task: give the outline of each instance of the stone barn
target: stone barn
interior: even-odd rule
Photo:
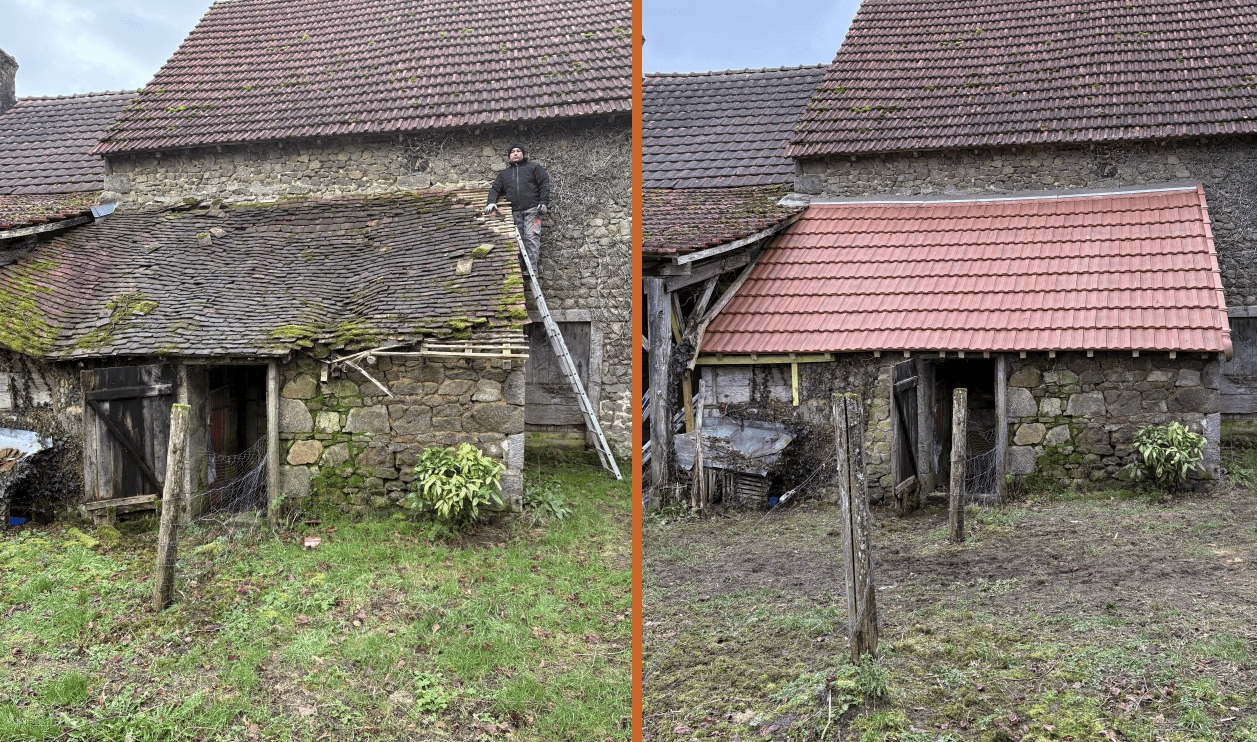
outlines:
[[[126,210],[39,242],[0,269],[0,317],[7,333],[0,359],[26,392],[18,411],[46,411],[64,421],[62,433],[83,440],[83,491],[87,507],[148,508],[164,486],[169,408],[175,401],[192,406],[190,450],[197,465],[188,472],[183,492],[207,496],[188,500],[188,509],[253,506],[310,498],[347,509],[388,507],[402,497],[421,449],[470,442],[505,465],[503,492],[518,504],[522,489],[524,407],[527,343],[519,325],[526,318],[513,230],[481,213],[484,193],[439,192],[290,200],[272,204],[184,206]],[[261,468],[267,478],[241,494],[254,502],[221,503],[226,480],[264,459],[280,464]]]
[[[1210,439],[1205,475],[1214,473],[1222,422],[1247,420],[1257,413],[1257,223],[1252,222],[1253,183],[1257,183],[1252,77],[1257,74],[1251,18],[1254,7],[1243,2],[1084,7],[1062,2],[909,4],[897,0],[865,0],[836,56],[804,105],[779,154],[793,162],[792,191],[778,205],[812,204],[771,246],[696,347],[681,347],[687,367],[711,367],[715,390],[723,373],[750,375],[753,404],[766,394],[793,406],[794,366],[723,365],[750,357],[713,344],[713,332],[796,335],[799,321],[821,322],[820,316],[757,316],[744,292],[755,284],[808,308],[821,300],[851,324],[843,331],[861,339],[855,346],[834,346],[816,363],[797,362],[800,411],[788,416],[795,424],[795,450],[804,450],[807,436],[823,433],[820,412],[803,412],[814,384],[855,378],[871,395],[866,399],[879,469],[878,495],[930,483],[942,466],[930,449],[928,420],[917,420],[917,440],[894,437],[905,401],[888,391],[913,379],[918,416],[933,409],[937,435],[944,388],[960,383],[952,369],[976,368],[983,383],[974,420],[992,419],[995,437],[1007,439],[996,483],[1008,472],[1058,481],[1105,483],[1129,458],[1132,429],[1150,421],[1181,420]],[[1003,253],[1021,254],[1021,233],[1041,235],[1039,214],[1007,214],[1008,203],[1083,204],[1088,198],[1127,204],[1154,198],[1195,199],[1181,228],[1204,229],[1205,242],[1195,242],[1196,261],[1213,250],[1218,282],[1207,300],[1178,279],[1204,280],[1210,271],[1196,263],[1165,275],[1150,260],[1169,245],[1163,239],[1138,246],[1119,234],[1117,243],[1066,229],[1043,241],[1044,256],[1073,257],[1105,272],[1112,284],[1099,294],[1041,286],[1042,274],[1021,272],[1016,263],[975,263],[987,238],[971,229],[990,213],[1005,213]],[[918,259],[899,260],[917,247],[892,221],[850,217],[852,209],[878,210],[870,202],[903,199],[897,219],[944,207],[970,219],[948,227],[953,252],[937,256],[936,288],[974,292],[917,296],[922,276],[902,276]],[[773,270],[802,272],[845,263],[861,250],[898,247],[894,258],[849,265],[884,304],[873,312],[864,293],[840,299],[829,286],[771,280]],[[910,332],[884,323],[914,295],[923,312],[948,296],[960,302],[937,317],[939,323]],[[855,232],[843,238],[832,232],[806,252],[777,249],[824,218]],[[1059,332],[1040,348],[990,342],[989,331]],[[1160,207],[1111,207],[1107,226],[1134,229]],[[1117,304],[1083,307],[1014,301],[1107,296]],[[807,266],[765,265],[771,255],[795,256]],[[812,414],[813,423],[798,429],[796,415]]]

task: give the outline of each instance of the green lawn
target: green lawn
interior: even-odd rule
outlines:
[[[410,739],[627,740],[630,736],[631,596],[630,485],[589,466],[561,464],[526,472],[531,482],[553,483],[573,510],[566,520],[534,523],[523,517],[474,528],[458,539],[432,542],[415,523],[382,516],[359,519],[322,513],[311,526],[298,517],[277,534],[259,526],[188,528],[181,533],[176,604],[160,614],[151,610],[156,531],[153,520],[124,524],[116,544],[92,543],[101,533],[81,522],[0,531],[0,740],[295,740]],[[323,538],[318,549],[302,550],[305,534]]]

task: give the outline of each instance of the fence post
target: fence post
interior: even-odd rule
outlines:
[[[949,516],[950,524],[950,540],[955,543],[962,543],[965,539],[964,509],[965,489],[965,463],[967,452],[967,388],[955,388],[953,394],[951,468],[949,494],[950,498]]]
[[[157,549],[154,600],[154,610],[161,611],[173,602],[177,545],[177,531],[182,498],[181,493],[186,463],[188,424],[191,406],[184,404],[174,404],[171,409],[167,459],[161,506],[160,524]]]
[[[865,468],[862,405],[858,395],[838,393],[833,397],[833,416],[836,435],[837,471],[836,476],[842,510],[843,555],[849,623],[848,627],[852,661],[857,662],[862,654],[877,656],[877,616],[871,554],[871,515],[868,504],[867,477]]]

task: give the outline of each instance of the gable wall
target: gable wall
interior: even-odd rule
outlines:
[[[1002,193],[1045,190],[1114,188],[1191,179],[1203,183],[1228,306],[1257,306],[1257,212],[1251,207],[1257,200],[1257,148],[1252,137],[1219,137],[1215,138],[1142,143],[988,149],[922,153],[916,158],[910,153],[875,156],[836,156],[803,160],[797,168],[795,187],[798,192],[834,197],[937,194]]]
[[[510,142],[523,142],[531,158],[545,166],[552,180],[551,214],[543,228],[542,281],[551,310],[589,315],[603,339],[599,416],[603,429],[618,455],[629,456],[631,431],[631,253],[630,122],[624,117],[592,121],[570,121],[476,130],[456,130],[412,136],[400,143],[397,138],[329,138],[264,145],[215,147],[165,153],[162,157],[127,155],[109,157],[104,200],[117,199],[122,205],[177,201],[186,197],[242,202],[272,200],[288,196],[360,194],[457,187],[488,187],[498,171],[507,167],[505,154]]]

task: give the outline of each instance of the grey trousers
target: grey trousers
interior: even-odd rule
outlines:
[[[540,227],[533,224],[534,219],[537,215],[539,207],[535,207],[522,212],[514,211],[512,217],[522,239],[529,259],[535,271],[539,273]]]

